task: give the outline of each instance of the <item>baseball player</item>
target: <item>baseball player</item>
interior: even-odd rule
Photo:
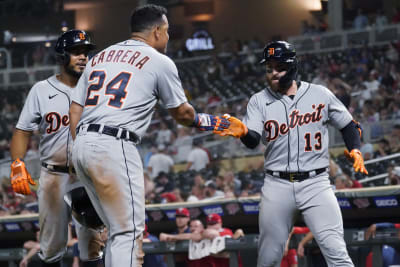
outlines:
[[[61,72],[35,84],[29,93],[14,132],[11,143],[10,151],[13,162],[11,166],[11,182],[14,192],[27,195],[31,193],[29,184],[35,184],[27,170],[23,161],[32,132],[36,130],[40,131],[40,160],[42,165],[39,182],[38,196],[40,233],[40,257],[43,261],[44,266],[61,266],[61,259],[66,250],[68,235],[68,224],[71,219],[71,210],[64,201],[63,197],[77,182],[76,175],[69,173],[69,156],[71,145],[71,139],[69,131],[69,117],[68,112],[71,101],[70,95],[86,65],[89,51],[95,48],[86,32],[79,30],[70,30],[59,37],[55,49],[59,60]],[[101,257],[101,250],[98,232],[76,224],[79,241],[79,247],[84,266],[95,266]]]
[[[167,13],[165,8],[154,5],[145,5],[135,9],[131,17],[131,38],[111,46],[100,52],[90,60],[73,93],[70,111],[70,127],[72,135],[75,140],[72,154],[73,162],[79,178],[85,186],[97,212],[109,231],[109,244],[106,253],[106,266],[123,267],[140,265],[143,257],[141,246],[144,227],[145,211],[144,187],[142,162],[136,147],[149,125],[157,101],[161,100],[171,115],[178,123],[188,126],[192,126],[205,131],[213,131],[225,129],[230,125],[226,119],[206,114],[196,114],[192,106],[188,103],[181,85],[176,66],[171,59],[164,55],[169,39]]]
[[[355,171],[367,174],[360,149],[360,127],[340,101],[325,87],[296,80],[297,68],[296,52],[292,45],[283,41],[274,41],[265,46],[262,64],[266,65],[267,88],[257,93],[250,98],[247,108],[247,112],[242,123],[236,118],[225,116],[231,123],[228,129],[221,131],[221,135],[231,135],[237,137],[249,148],[255,148],[261,139],[265,147],[265,177],[260,204],[259,223],[260,233],[258,267],[279,266],[290,231],[297,216],[302,215],[305,222],[315,237],[329,266],[354,266],[348,254],[343,237],[343,226],[341,212],[328,178],[329,155],[328,150],[328,123],[341,130],[347,149],[344,153],[352,160]]]

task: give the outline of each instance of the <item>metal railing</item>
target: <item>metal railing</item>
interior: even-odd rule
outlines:
[[[397,158],[400,158],[400,153],[396,153],[391,155],[379,158],[366,161],[363,163],[367,166],[371,164],[377,163],[383,161],[389,160]],[[360,183],[365,184],[371,182],[380,180],[385,179],[389,177],[389,173],[385,173],[377,175],[358,180]]]
[[[302,54],[319,53],[336,51],[351,48],[361,47],[367,45],[371,46],[387,44],[399,38],[400,34],[400,24],[392,24],[380,27],[368,27],[363,30],[350,30],[324,33],[316,35],[305,35],[290,37],[288,39],[296,48],[297,53],[300,55]]]
[[[39,81],[46,79],[51,76],[58,72],[59,67],[56,64],[51,66],[42,66],[26,68],[0,69],[0,88],[7,88],[11,86],[15,87],[22,86],[30,86],[34,84]]]

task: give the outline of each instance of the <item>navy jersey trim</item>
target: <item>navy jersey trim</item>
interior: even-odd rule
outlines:
[[[288,131],[288,136],[287,134],[288,142],[288,151],[287,164],[286,171],[290,170],[290,157],[291,153],[290,148],[290,131]],[[289,124],[287,110],[287,108],[284,102],[280,99],[279,100],[283,105],[285,110],[286,122],[288,126]],[[279,129],[278,130],[279,132]]]
[[[134,219],[135,218],[134,213],[135,212],[134,207],[134,201],[132,187],[131,180],[129,175],[129,171],[127,163],[127,161],[125,153],[124,144],[123,140],[121,140],[121,143],[124,160],[127,175],[129,182],[130,193],[131,197],[132,209],[133,214],[132,218],[132,222],[134,227],[134,231],[133,233],[134,237],[132,245],[131,255],[131,261],[130,266],[132,266],[133,260],[133,255],[134,247],[135,249],[134,243],[136,239],[135,232],[136,234],[136,227]]]
[[[47,81],[52,87],[66,96],[69,102],[69,106],[71,103],[71,101],[69,95],[60,89],[58,88],[49,81],[49,79],[47,79]]]
[[[298,143],[297,141],[298,146],[297,157],[297,163],[298,171],[300,171],[299,163],[300,147],[299,126],[298,124],[296,127],[297,131],[297,135]],[[297,106],[299,102],[303,97],[304,96],[306,95],[309,90],[311,86],[310,82],[309,84],[308,82],[308,86],[304,93],[302,94],[296,102],[295,105],[296,110],[297,108]]]

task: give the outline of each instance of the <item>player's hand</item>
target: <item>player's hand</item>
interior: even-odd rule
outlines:
[[[345,155],[349,161],[353,162],[353,167],[356,172],[358,172],[363,173],[367,175],[368,173],[364,165],[364,160],[362,156],[362,154],[358,149],[354,149],[350,152],[346,149],[344,152]]]
[[[199,113],[195,115],[194,127],[195,127],[202,131],[217,131],[221,130],[226,129],[229,127],[230,123],[227,119],[212,115],[203,113]]]
[[[297,250],[297,255],[301,258],[305,257],[304,256],[304,245],[301,243],[299,243]]]
[[[373,225],[370,225],[367,229],[365,233],[365,240],[369,240],[372,236],[372,238],[375,238],[376,234],[376,224],[371,224]]]
[[[230,122],[229,128],[220,130],[215,130],[214,133],[216,133],[221,136],[232,136],[236,138],[239,138],[244,136],[248,133],[248,129],[246,125],[241,121],[235,117],[232,116],[228,114],[224,114],[222,117]]]
[[[31,176],[27,170],[24,162],[19,159],[16,159],[11,165],[11,184],[14,191],[14,192],[26,195],[32,194],[30,189],[29,184],[33,185],[37,184],[32,180]]]

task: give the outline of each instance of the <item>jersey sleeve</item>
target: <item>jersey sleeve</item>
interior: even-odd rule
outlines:
[[[162,59],[158,67],[159,68],[156,73],[157,77],[157,81],[156,94],[161,101],[164,106],[168,109],[177,107],[188,101],[184,93],[178,73],[177,67],[176,66],[171,59],[163,55],[161,59]]]
[[[74,102],[82,106],[85,106],[86,96],[87,81],[87,75],[86,70],[81,76],[78,82],[71,95],[71,99],[73,103]]]
[[[249,129],[257,132],[260,136],[262,135],[263,125],[262,111],[258,103],[257,94],[251,97],[248,103],[247,107],[247,111],[245,117],[243,118],[243,122],[247,127]]]
[[[16,128],[21,130],[30,131],[38,130],[41,119],[41,115],[39,98],[38,91],[40,87],[39,85],[34,85],[36,86],[33,86],[28,95],[25,101],[25,103],[20,115],[19,119],[17,123]]]
[[[329,123],[338,129],[342,129],[353,120],[352,116],[347,109],[343,104],[329,89],[325,88],[326,92],[328,95],[328,109]]]

